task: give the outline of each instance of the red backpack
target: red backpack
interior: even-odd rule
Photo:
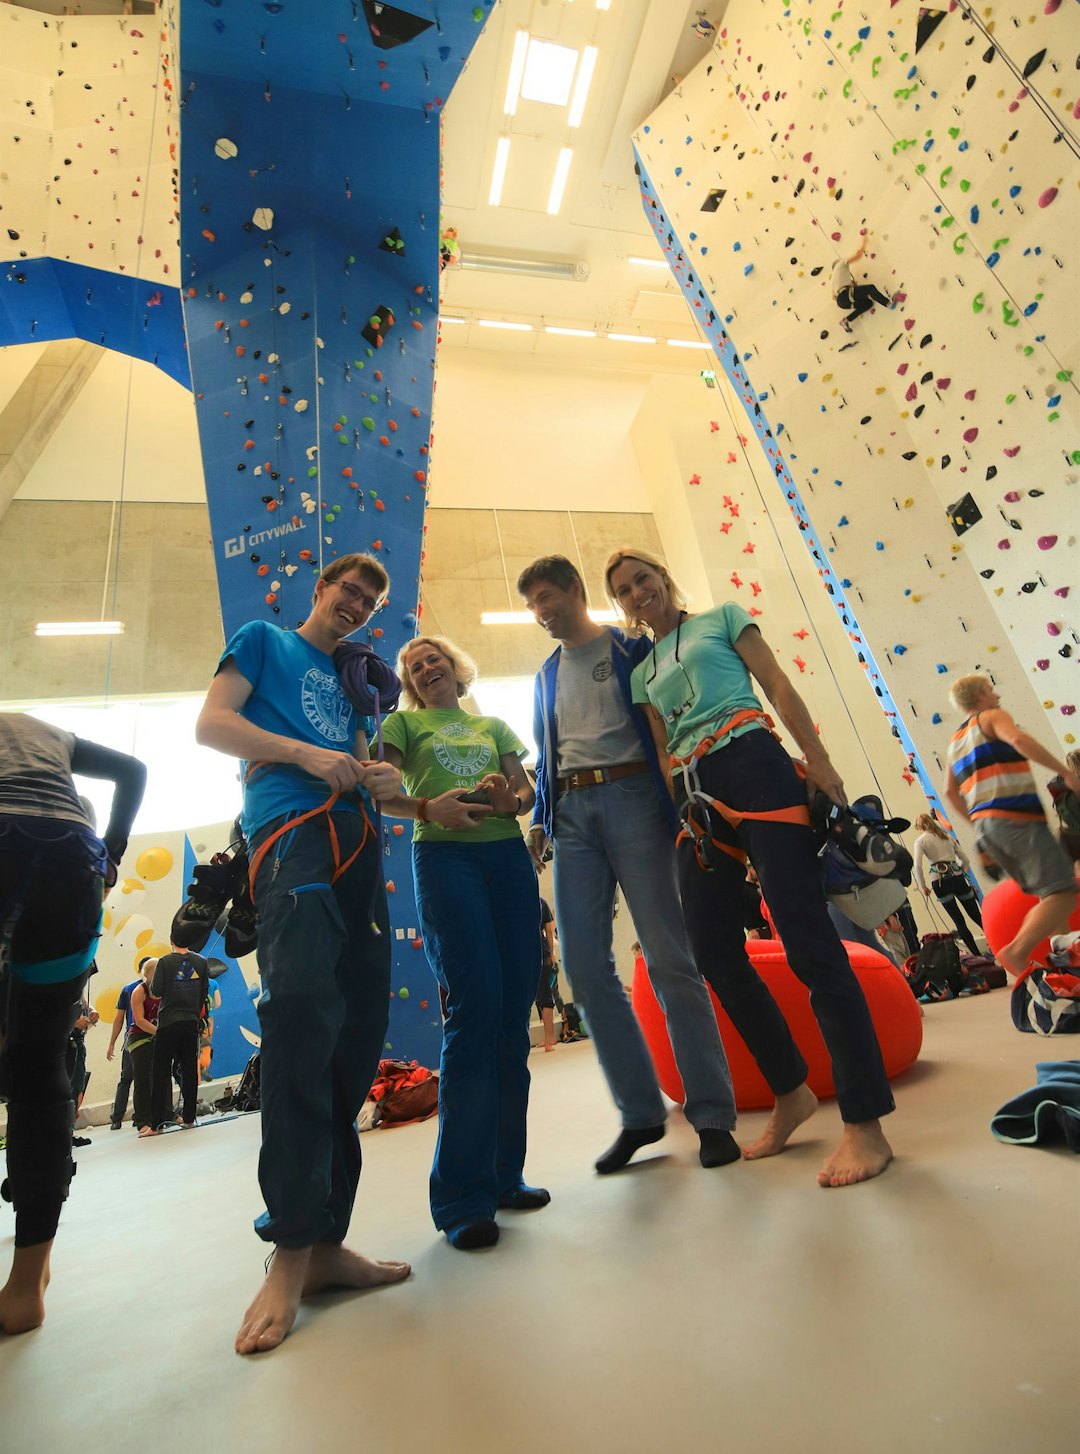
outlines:
[[[424,1120],[435,1114],[438,1108],[438,1077],[414,1060],[409,1062],[386,1059],[379,1061],[378,1074],[367,1099],[377,1102],[372,1125],[402,1125]]]

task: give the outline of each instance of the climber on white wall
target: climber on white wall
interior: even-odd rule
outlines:
[[[831,284],[833,296],[839,307],[844,310],[851,310],[841,321],[841,327],[850,334],[852,322],[876,304],[888,308],[894,307],[894,299],[880,291],[872,282],[856,283],[852,271],[852,265],[863,259],[869,234],[863,229],[859,248],[847,258],[838,258],[833,265]]]

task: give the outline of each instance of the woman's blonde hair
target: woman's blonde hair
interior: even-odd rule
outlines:
[[[624,620],[634,632],[643,633],[647,630],[646,623],[633,615],[615,596],[611,587],[611,575],[617,567],[627,561],[638,561],[656,571],[660,576],[676,609],[682,611],[687,609],[688,599],[674,580],[662,559],[644,547],[630,546],[615,550],[609,558],[605,567],[604,578],[606,594],[613,607],[622,615]]]
[[[971,711],[986,690],[992,689],[992,683],[989,677],[981,673],[975,673],[961,677],[952,683],[949,695],[954,706],[960,711]]]
[[[1080,750],[1073,750],[1068,753],[1065,758],[1065,763],[1071,773],[1080,776]]]
[[[948,839],[949,835],[938,821],[932,814],[925,813],[918,816],[915,822],[915,827],[920,831],[927,831],[944,839]]]
[[[459,699],[465,696],[478,675],[478,669],[474,661],[461,649],[444,637],[434,636],[419,636],[409,641],[400,649],[397,659],[397,671],[402,683],[402,694],[410,710],[422,709],[425,704],[413,682],[406,662],[407,655],[415,647],[424,645],[433,647],[446,659],[452,670],[457,686],[457,695]]]

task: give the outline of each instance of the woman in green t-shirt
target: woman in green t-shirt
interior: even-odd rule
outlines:
[[[842,1141],[819,1174],[819,1184],[835,1186],[868,1179],[884,1170],[892,1155],[878,1119],[895,1108],[867,1003],[828,914],[806,805],[808,789],[821,788],[836,804],[846,804],[843,784],[819,738],[808,710],[747,612],[733,602],[693,615],[662,561],[637,547],[612,554],[605,575],[609,596],[633,628],[653,636],[653,651],[633,670],[631,695],[648,717],[661,758],[676,767],[669,779],[684,817],[693,801],[697,823],[708,800],[718,801],[737,813],[784,813],[788,820],[743,818],[734,828],[716,809],[708,809],[707,834],[696,843],[692,828],[679,839],[678,858],[684,917],[698,967],[752,1053],[776,1098],[766,1132],[743,1151],[749,1159],[775,1154],[818,1104],[806,1083],[807,1066],[772,995],[747,956],[741,917],[746,858],[752,862],[791,968],[811,990],[811,1003],[831,1058],[838,1102],[845,1125]],[[751,679],[755,679],[805,756],[805,781],[768,725]]]
[[[530,1012],[541,972],[540,909],[536,876],[517,819],[532,810],[535,794],[522,765],[527,749],[505,722],[469,712],[459,704],[477,675],[474,664],[447,640],[429,636],[409,642],[397,658],[405,706],[383,722],[386,761],[400,768],[407,796],[384,806],[384,811],[414,818],[413,859],[416,901],[426,956],[446,998],[439,1096],[439,1134],[430,1180],[431,1215],[453,1246],[468,1250],[498,1241],[497,1208],[535,1209],[551,1200],[547,1191],[524,1184]]]

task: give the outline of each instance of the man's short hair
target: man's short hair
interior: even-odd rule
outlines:
[[[972,711],[986,690],[991,689],[993,684],[987,675],[980,673],[973,673],[957,679],[950,688],[949,696],[954,706],[960,711]]]
[[[340,557],[330,562],[321,572],[319,580],[330,585],[344,575],[354,571],[367,577],[376,588],[380,600],[388,593],[390,584],[388,574],[380,561],[368,553],[352,552]],[[313,590],[313,604],[316,597]]]
[[[517,590],[523,597],[539,583],[544,582],[551,584],[562,590],[569,590],[576,583],[581,589],[583,597],[588,598],[584,583],[579,571],[569,559],[561,555],[550,555],[538,558],[525,568],[518,577]]]

